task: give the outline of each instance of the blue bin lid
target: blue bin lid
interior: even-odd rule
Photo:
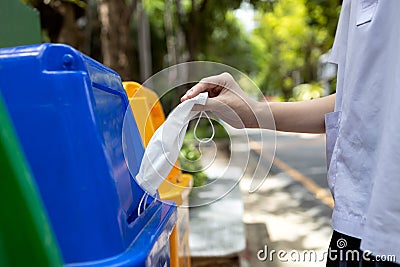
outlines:
[[[0,88],[24,151],[28,160],[49,216],[65,262],[69,263],[91,261],[119,255],[131,247],[138,233],[146,224],[135,223],[139,218],[135,215],[141,198],[144,193],[133,179],[139,168],[144,151],[140,136],[119,76],[117,73],[66,45],[56,44],[42,44],[29,46],[0,49]],[[129,146],[130,173],[123,155],[123,146]],[[164,211],[159,220],[167,221],[174,217],[172,208],[169,213]],[[125,120],[128,137],[123,144],[122,130]],[[164,205],[162,209],[168,209],[165,204],[159,203],[154,205]],[[159,221],[160,226],[165,225]]]

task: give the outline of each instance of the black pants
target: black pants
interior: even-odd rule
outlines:
[[[388,261],[382,261],[385,259],[384,257],[376,258],[372,256],[367,253],[363,253],[360,249],[361,240],[338,232],[334,231],[332,237],[329,248],[328,253],[327,262],[326,266],[329,267],[400,267],[398,264]]]

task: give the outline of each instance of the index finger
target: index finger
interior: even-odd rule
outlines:
[[[208,87],[208,84],[202,83],[201,84],[201,81],[198,83],[186,92],[184,96],[182,96],[181,101],[182,102],[192,98],[203,92],[207,91]]]
[[[215,76],[211,76],[203,79],[189,90],[186,93],[181,99],[181,103],[182,102],[194,97],[203,92],[209,92],[209,97],[214,97],[218,95],[222,89],[222,86],[221,75],[217,75]]]

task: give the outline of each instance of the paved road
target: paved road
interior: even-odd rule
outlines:
[[[293,168],[297,170],[317,183],[320,187],[327,188],[326,175],[325,143],[325,136],[323,135],[290,134],[278,134],[277,139],[277,145],[276,156],[280,159],[288,164]]]
[[[268,249],[268,255],[272,249],[277,251],[282,250],[288,254],[280,261],[274,253],[273,261],[269,256],[265,262],[258,261],[254,254],[260,249],[262,242],[247,251],[248,266],[325,266],[324,256],[331,234],[330,219],[332,211],[332,200],[326,183],[325,144],[324,135],[284,134],[277,134],[275,160],[271,168],[271,161],[273,153],[274,135],[270,134],[263,135],[262,143],[260,135],[255,132],[249,134],[253,151],[250,162],[247,167],[246,174],[241,183],[241,187],[244,204],[244,222],[248,225],[256,225],[259,230],[260,225],[265,225],[269,236],[264,242]],[[255,171],[258,178],[269,171],[269,175],[260,188],[254,193],[248,193],[251,187]],[[246,139],[241,132],[233,131],[232,138],[247,143]],[[238,152],[232,162],[240,165],[243,159]],[[233,155],[235,150],[245,152],[244,146],[237,145],[232,147]],[[262,163],[257,170],[257,163],[260,153]],[[312,250],[315,255],[311,256],[304,250]]]

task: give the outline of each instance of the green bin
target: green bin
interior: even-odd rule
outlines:
[[[62,262],[58,248],[54,238],[33,179],[17,140],[12,126],[0,95],[0,97],[0,179],[0,266],[4,267],[15,266],[39,266],[43,267],[52,266],[62,266]]]

